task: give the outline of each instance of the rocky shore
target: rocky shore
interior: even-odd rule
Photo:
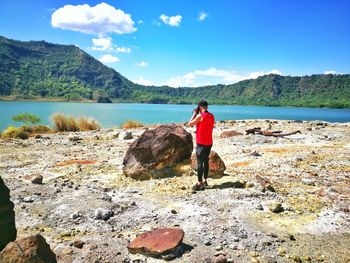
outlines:
[[[111,129],[89,132],[52,134],[39,136],[25,140],[0,140],[0,166],[1,176],[10,190],[11,199],[15,206],[17,234],[19,238],[41,233],[57,256],[58,262],[164,262],[167,258],[157,259],[138,254],[130,254],[127,247],[131,240],[141,233],[155,228],[168,227],[182,228],[185,247],[180,256],[170,259],[174,262],[350,262],[350,123],[338,124],[314,121],[247,120],[243,121],[223,121],[215,123],[213,151],[217,152],[226,165],[225,176],[209,180],[209,187],[203,191],[192,192],[191,187],[196,181],[195,172],[187,170],[180,176],[167,178],[138,181],[124,175],[122,162],[130,144],[144,132],[144,128],[128,130]],[[287,133],[298,130],[302,133],[279,137],[256,134],[245,135],[245,131],[256,127]],[[194,128],[185,128],[193,134]]]

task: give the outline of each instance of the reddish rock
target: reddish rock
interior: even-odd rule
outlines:
[[[220,157],[216,152],[212,150],[210,153],[209,158],[209,177],[219,177],[224,175],[224,171],[226,170],[226,167],[223,161]],[[192,169],[197,170],[197,160],[196,155],[197,154],[193,153],[191,158],[192,164]]]
[[[228,130],[230,131],[223,131],[220,136],[222,138],[227,138],[237,136],[242,135],[244,134],[233,130]]]
[[[10,243],[1,251],[0,256],[0,262],[26,263],[30,262],[31,263],[57,263],[56,256],[49,246],[46,242],[45,238],[40,235],[35,235],[29,237],[18,240]]]
[[[9,194],[11,193],[0,176],[0,251],[10,242],[15,240],[16,238],[17,230],[16,232],[15,221],[15,214],[13,209],[15,205],[11,202]]]
[[[153,178],[158,178],[176,175],[177,173],[176,165],[182,162],[190,159],[193,148],[193,144],[192,135],[189,133],[182,127],[175,124],[166,124],[153,129],[147,130],[137,139],[131,144],[123,160],[123,171],[126,176],[129,176],[135,179],[142,180]]]
[[[177,249],[182,243],[184,236],[184,230],[177,228],[159,228],[154,230],[141,234],[131,241],[129,245],[128,244],[128,249],[130,253],[140,253],[149,256],[157,257],[163,255],[167,254]]]

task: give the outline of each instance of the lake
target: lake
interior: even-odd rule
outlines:
[[[0,131],[9,125],[17,125],[11,119],[12,116],[20,113],[26,112],[38,115],[44,124],[51,124],[50,117],[53,113],[59,112],[75,116],[83,116],[95,118],[104,128],[117,127],[123,122],[130,119],[140,121],[146,124],[153,124],[175,122],[186,122],[190,117],[195,105],[154,104],[108,104],[86,103],[58,102],[39,102],[17,101],[0,101]],[[273,119],[296,120],[322,120],[332,122],[350,122],[350,109],[307,108],[281,107],[245,106],[210,105],[209,109],[215,116],[217,120],[227,120],[231,119],[235,120],[244,119]]]

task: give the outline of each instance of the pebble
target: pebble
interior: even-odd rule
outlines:
[[[303,184],[313,186],[315,185],[315,180],[306,178],[303,178],[302,181]]]
[[[220,245],[218,246],[216,246],[215,249],[217,251],[219,251],[223,249],[224,248]]]
[[[30,203],[34,202],[33,198],[31,196],[27,196],[23,198],[23,202]]]
[[[206,240],[204,244],[205,246],[209,246],[213,243],[209,240],[208,240],[207,241]]]

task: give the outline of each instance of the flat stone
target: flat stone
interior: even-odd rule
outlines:
[[[223,131],[220,136],[222,138],[227,138],[237,136],[242,135],[244,134],[233,130],[228,130],[230,131]]]
[[[143,254],[147,256],[151,256],[156,257],[162,255],[167,254],[173,251],[181,245],[184,237],[184,231],[179,228],[158,228],[151,231],[146,232],[141,234],[131,241],[127,247],[129,252],[134,254],[138,253]]]

